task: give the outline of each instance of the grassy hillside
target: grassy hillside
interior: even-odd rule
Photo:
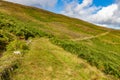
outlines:
[[[39,38],[41,39],[34,39],[31,44],[30,48],[32,49],[26,54],[25,55],[22,60],[22,64],[21,64],[20,68],[15,71],[16,76],[13,76],[13,80],[90,80],[107,80],[108,78],[102,73],[94,67],[92,67],[83,60],[78,58],[76,55],[72,55],[72,54],[65,51],[61,48],[52,44],[51,43],[48,39],[44,38]]]
[[[22,61],[20,58],[18,61],[22,65],[17,65],[18,69],[13,72],[13,78],[17,80],[21,78],[21,80],[30,80],[30,76],[33,75],[33,80],[39,79],[39,78],[47,80],[55,78],[60,80],[64,78],[68,80],[70,79],[75,80],[105,80],[110,80],[110,77],[112,80],[116,80],[120,78],[120,31],[106,28],[94,25],[90,23],[77,19],[64,16],[59,14],[55,14],[44,10],[12,3],[1,1],[0,2],[0,54],[2,58],[0,60],[4,63],[5,59],[8,60],[5,54],[13,56],[12,53],[15,51],[20,51],[22,56]],[[30,40],[33,39],[32,44],[27,44],[32,41]],[[2,66],[3,70],[7,68]],[[41,37],[47,37],[45,38],[39,38]],[[4,65],[6,64],[1,64],[0,66]],[[36,74],[42,74],[37,76]],[[96,76],[101,76],[97,78],[96,77]],[[75,55],[77,56],[79,57],[75,57]],[[69,70],[66,69],[68,68]],[[30,70],[32,69],[33,71]],[[69,72],[70,69],[70,74]]]

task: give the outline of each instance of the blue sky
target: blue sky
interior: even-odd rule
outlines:
[[[115,0],[94,0],[93,3],[94,4],[97,6],[107,6],[111,4],[115,3]]]
[[[53,12],[59,13],[59,12],[63,10],[64,6],[63,7],[64,3],[60,0],[58,0],[57,5],[56,3],[55,8]]]
[[[98,6],[104,6],[105,7],[114,3],[115,3],[115,0],[93,0],[93,5]],[[56,13],[60,13],[64,8],[64,4],[63,0],[58,0],[54,8],[55,9],[47,9],[49,10]],[[82,3],[83,0],[79,0],[79,3]],[[72,0],[69,0],[69,2],[72,2]]]
[[[101,25],[107,27],[116,29],[120,29],[120,0],[7,0],[5,1],[9,1],[22,4],[25,5],[27,5],[36,7],[48,10],[53,12],[56,13],[62,14],[70,17],[73,17],[87,21],[97,25]]]

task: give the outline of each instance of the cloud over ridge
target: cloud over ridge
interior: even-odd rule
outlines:
[[[4,1],[8,1],[22,4],[32,6],[43,8],[50,8],[54,7],[57,2],[57,0],[6,0]]]
[[[120,30],[120,0],[116,0],[116,3],[114,3],[110,5],[106,6],[108,7],[103,7],[99,6],[99,7],[93,5],[93,0],[83,0],[82,3],[78,3],[78,0],[73,0],[72,2],[67,4],[65,7],[65,9],[60,13],[67,15],[72,16],[70,17],[75,17],[81,19],[97,24],[102,25],[106,25],[108,27],[115,28],[119,28]]]
[[[64,5],[61,5],[65,7],[64,8],[60,13],[65,15],[81,19],[87,21],[91,22],[92,23],[100,25],[104,25],[111,28],[117,28],[115,29],[119,28],[120,30],[120,0],[116,0],[116,2],[112,4],[105,7],[103,6],[95,6],[93,2],[93,0],[82,0],[81,4],[80,2],[79,4],[79,0],[60,0],[62,1]],[[55,7],[55,6],[59,0],[5,0],[8,1],[19,3],[21,4],[33,6],[46,9],[48,8],[48,11],[50,7],[51,9]]]

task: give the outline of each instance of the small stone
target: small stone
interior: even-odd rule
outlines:
[[[21,54],[21,52],[19,51],[14,51],[14,54]]]

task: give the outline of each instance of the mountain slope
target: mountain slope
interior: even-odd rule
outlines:
[[[90,23],[77,19],[64,16],[59,14],[55,14],[44,10],[35,8],[33,7],[25,6],[13,3],[2,1],[0,1],[0,50],[2,51],[1,53],[4,59],[4,55],[3,51],[7,52],[8,53],[12,53],[15,51],[21,51],[22,55],[24,56],[23,59],[28,58],[27,55],[34,55],[36,59],[43,56],[37,56],[33,54],[30,53],[31,49],[29,51],[29,45],[26,45],[27,42],[29,42],[29,39],[34,38],[39,41],[39,39],[34,37],[45,37],[49,39],[52,43],[51,45],[55,44],[56,45],[61,47],[72,54],[77,55],[78,57],[83,59],[87,61],[90,65],[96,67],[102,74],[102,72],[106,74],[106,78],[108,76],[114,80],[116,80],[116,79],[112,77],[116,77],[118,80],[120,77],[120,31],[106,28],[94,25]],[[26,64],[28,62],[20,61],[21,63],[21,70],[24,66],[25,68],[24,63]],[[15,78],[19,77],[19,68],[18,70],[18,76],[14,76]],[[75,64],[77,65],[79,63],[74,62],[70,64]],[[48,45],[47,43],[43,42],[45,44],[38,44],[43,45]],[[51,52],[52,50],[53,49],[48,46],[47,50],[49,47]],[[93,76],[88,74],[89,75],[86,74],[87,79],[88,77],[87,76]],[[73,59],[71,57],[68,63]],[[75,67],[74,65],[71,69],[72,69],[76,68]],[[35,45],[38,47],[36,43],[32,45]],[[82,79],[84,77],[78,76]],[[48,57],[42,57],[45,59]],[[31,67],[29,66],[25,66],[29,68]],[[96,73],[95,73],[97,75],[101,75]],[[89,71],[87,72],[91,72],[91,70]],[[45,41],[48,42],[49,44],[49,41]],[[63,54],[59,55],[62,56]],[[64,62],[63,58],[62,61]],[[67,54],[66,57],[68,57]],[[26,74],[26,72],[23,73]],[[62,75],[63,74],[59,75],[62,76]],[[43,51],[44,53],[44,48]],[[59,54],[60,50],[58,53]],[[25,54],[26,56],[23,55]],[[84,73],[84,68],[83,71]],[[62,73],[65,74],[67,73]]]

